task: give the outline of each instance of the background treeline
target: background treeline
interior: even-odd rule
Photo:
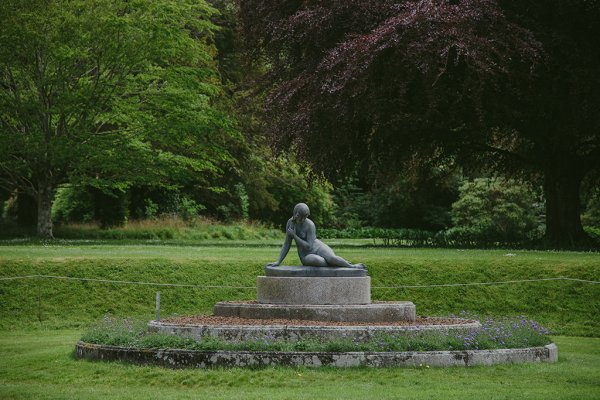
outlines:
[[[289,217],[295,203],[307,202],[322,238],[372,238],[387,244],[412,245],[504,245],[531,244],[543,237],[546,223],[543,180],[510,173],[500,175],[497,170],[461,164],[450,156],[426,162],[407,162],[393,173],[378,173],[357,160],[353,173],[331,174],[328,180],[295,156],[295,151],[273,152],[273,137],[267,135],[265,126],[270,123],[262,108],[270,88],[263,78],[269,75],[270,61],[255,56],[240,36],[237,4],[226,0],[171,2],[164,0],[155,6],[166,7],[174,14],[155,21],[152,8],[136,15],[157,31],[179,24],[186,11],[196,16],[183,22],[184,33],[174,41],[168,34],[163,37],[143,26],[119,18],[133,11],[124,8],[114,15],[111,0],[102,0],[96,10],[72,13],[55,7],[43,23],[56,26],[47,40],[35,36],[35,19],[27,19],[27,14],[48,6],[41,2],[8,2],[4,22],[35,52],[47,46],[49,70],[59,60],[84,63],[85,54],[71,55],[88,44],[67,41],[68,29],[80,29],[75,22],[71,28],[69,18],[79,18],[80,25],[95,19],[144,39],[153,38],[156,47],[140,55],[134,42],[127,42],[119,49],[104,48],[98,55],[113,51],[130,52],[136,68],[144,72],[123,75],[123,81],[106,82],[107,87],[131,86],[119,97],[107,89],[105,108],[81,100],[94,101],[87,91],[90,82],[102,80],[101,72],[76,71],[79,86],[76,93],[66,87],[49,106],[56,81],[74,79],[68,76],[47,76],[45,81],[30,81],[49,92],[47,101],[37,110],[35,93],[12,115],[8,105],[27,90],[18,83],[28,75],[27,59],[23,65],[2,64],[2,137],[5,152],[0,175],[1,236],[8,237],[36,234],[46,236],[48,223],[39,225],[50,201],[50,237],[132,237],[168,239],[178,235],[189,239],[277,237],[277,231]],[[40,143],[36,132],[31,138],[17,143],[11,130],[28,133],[28,120],[19,125],[18,116],[29,112],[28,119],[44,115],[55,130],[46,134],[60,138],[59,131],[65,129],[64,140],[49,142],[57,155],[38,165]],[[586,177],[580,190],[581,219],[587,234],[600,237],[600,188],[596,174]],[[68,126],[68,117],[84,106],[98,114],[87,125]],[[92,133],[81,142],[69,136],[71,131],[88,129]],[[10,162],[15,155],[30,164]],[[213,228],[226,223],[239,228]],[[86,112],[78,117],[82,121],[89,117]],[[93,142],[91,150],[84,143]]]
[[[108,192],[93,188],[66,186],[59,188],[52,211],[57,237],[66,238],[129,239],[249,239],[280,238],[280,224],[287,219],[296,199],[309,199],[314,219],[319,223],[318,236],[325,239],[373,239],[373,244],[409,246],[533,246],[544,234],[544,200],[539,190],[519,181],[498,177],[468,179],[456,177],[444,186],[419,184],[415,187],[403,179],[390,186],[365,189],[360,188],[354,178],[336,187],[323,180],[311,181],[299,171],[292,171],[285,182],[295,182],[270,192],[273,197],[273,208],[265,209],[263,204],[257,204],[240,181],[231,191],[212,196],[214,202],[208,203],[206,196],[182,189],[135,187],[125,191]],[[2,206],[2,237],[32,235],[35,224],[35,205],[27,197],[12,195]],[[598,190],[594,189],[583,199],[587,200],[582,218],[586,231],[593,237],[600,238],[600,204]]]

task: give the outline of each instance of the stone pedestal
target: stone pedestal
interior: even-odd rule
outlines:
[[[274,277],[258,276],[257,281],[257,302],[267,304],[310,305],[357,305],[370,303],[370,277]]]
[[[371,303],[371,281],[366,269],[353,268],[291,266],[265,267],[265,276],[257,276],[257,302],[218,302],[214,308],[214,316],[254,319],[278,319],[368,323],[389,323],[399,321],[416,321],[416,307],[411,301]]]

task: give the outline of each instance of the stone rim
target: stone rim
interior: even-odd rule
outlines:
[[[332,366],[340,368],[349,367],[421,367],[425,366],[440,367],[460,366],[467,367],[478,365],[489,366],[493,365],[534,362],[547,362],[552,363],[558,360],[558,347],[553,343],[540,347],[513,349],[448,351],[417,352],[271,352],[231,351],[200,351],[176,349],[141,349],[93,344],[80,341],[75,345],[76,358],[112,361],[125,361],[143,365],[156,365],[173,368],[247,367],[267,367],[277,365],[295,367],[299,366],[310,367]]]
[[[158,321],[149,321],[148,326],[149,331],[175,335],[192,337],[196,340],[200,340],[204,337],[211,337],[226,341],[257,340],[262,337],[268,337],[272,340],[294,340],[311,339],[324,340],[349,339],[358,343],[369,341],[381,334],[400,335],[406,335],[420,331],[465,331],[477,330],[481,328],[481,324],[477,321],[466,320],[465,323],[458,324],[430,325],[356,325],[352,326],[318,325],[238,325],[212,324],[185,324],[165,323]]]
[[[391,325],[372,323],[365,325],[328,325],[324,324],[320,325],[284,324],[198,324],[188,323],[190,324],[181,324],[163,321],[159,321],[153,320],[149,321],[148,326],[191,327],[258,327],[281,328],[320,328],[349,329],[355,328],[359,329],[376,328],[388,328],[397,329],[404,328],[407,330],[420,330],[432,327],[442,329],[445,327],[474,329],[472,328],[481,328],[481,323],[476,320],[456,318],[454,320],[461,322],[454,324],[421,324]],[[446,318],[427,317],[426,319],[434,321],[437,319],[442,320]]]

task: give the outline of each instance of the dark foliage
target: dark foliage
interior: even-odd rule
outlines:
[[[388,2],[338,1],[324,6],[319,2],[287,2],[255,1],[244,1],[241,13],[250,42],[263,46],[265,53],[274,64],[272,75],[277,85],[267,101],[268,110],[272,112],[277,143],[284,145],[295,144],[308,160],[330,170],[342,165],[353,166],[352,155],[386,164],[415,149],[439,147],[440,142],[457,147],[457,139],[465,140],[477,134],[499,116],[487,111],[501,104],[500,93],[504,94],[513,84],[510,74],[529,75],[542,50],[530,33],[506,20],[494,2],[470,0],[453,6],[445,1]],[[319,151],[326,147],[338,149],[334,152]]]
[[[369,188],[365,182],[361,182],[357,177],[351,176],[338,183],[333,191],[333,198],[335,206],[335,227],[340,228],[356,228],[366,226],[386,228],[408,228],[438,231],[447,228],[451,225],[450,211],[451,204],[458,199],[459,173],[451,168],[437,168],[410,174],[402,173],[392,179],[384,179],[376,183],[372,178]]]
[[[351,1],[296,1],[240,0],[240,15],[248,45],[254,49],[252,56],[270,62],[270,81],[273,85],[266,103],[267,119],[275,145],[281,149],[296,147],[303,158],[332,175],[355,167],[357,160],[378,171],[397,171],[406,159],[418,154],[425,163],[455,157],[465,165],[481,164],[509,173],[544,176],[547,205],[547,238],[554,245],[568,245],[586,238],[579,219],[579,189],[582,177],[600,166],[600,6],[594,1],[537,0],[522,2],[485,0]]]

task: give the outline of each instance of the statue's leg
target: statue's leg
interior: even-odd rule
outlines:
[[[325,265],[318,265],[321,266],[341,267],[352,268],[357,268],[366,269],[366,266],[363,264],[352,264],[346,260],[341,257],[337,256],[329,246],[325,244],[318,240],[316,240],[318,245],[316,250],[316,254],[311,254],[310,256],[316,255],[323,259]],[[303,265],[309,265],[308,263]]]
[[[336,255],[330,247],[326,245],[322,245],[318,250],[318,254],[325,260],[327,265],[336,267],[357,268],[366,269],[366,266],[363,264],[352,264],[346,260],[341,257]]]
[[[346,267],[350,268],[354,266],[341,257],[335,255],[334,251],[327,245],[322,242],[317,251],[317,254],[322,257],[325,261],[327,265],[331,266],[340,267]]]
[[[335,255],[331,255],[333,256],[327,258],[326,260],[329,265],[334,266],[352,268],[355,266],[346,260],[341,257]]]
[[[324,258],[316,254],[309,254],[304,257],[302,261],[303,265],[308,266],[323,267],[328,266],[328,264]]]

